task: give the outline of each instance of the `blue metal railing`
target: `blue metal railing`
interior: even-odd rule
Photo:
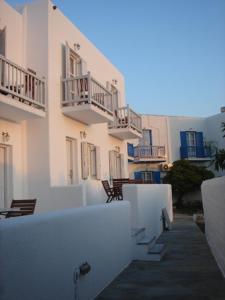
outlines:
[[[134,147],[134,155],[135,159],[143,159],[160,158],[164,158],[165,156],[165,146],[152,146],[148,145],[150,146],[138,146]]]
[[[180,151],[181,159],[190,158],[208,158],[212,157],[212,151],[210,147],[204,146],[199,146],[201,147],[195,146],[188,146],[186,147],[180,147]]]

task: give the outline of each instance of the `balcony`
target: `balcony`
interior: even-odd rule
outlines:
[[[142,127],[141,116],[136,113],[127,106],[126,107],[122,107],[117,109],[114,114],[114,118],[113,122],[109,123],[108,127],[109,129],[109,134],[121,140],[140,138],[142,135]]]
[[[5,58],[5,57],[0,55],[0,118],[1,118],[15,122],[20,122],[27,119],[41,117],[45,117],[46,104],[45,103],[45,81],[39,78],[32,72],[26,70]]]
[[[166,159],[165,146],[153,146],[150,145],[146,146],[138,146],[134,147],[134,162],[157,162],[162,162],[166,161]]]
[[[113,120],[113,111],[112,94],[102,85],[98,82],[88,73],[87,75],[83,76],[68,78],[62,80],[63,86],[63,91],[62,108],[63,114],[73,119],[88,125],[99,123],[109,122]]]
[[[211,160],[212,156],[212,151],[211,147],[205,146],[198,147],[196,146],[188,146],[184,147],[180,147],[180,151],[181,159],[186,159],[194,161],[206,161]]]

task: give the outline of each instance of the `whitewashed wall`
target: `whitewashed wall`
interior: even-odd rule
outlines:
[[[128,184],[123,186],[123,191],[124,199],[130,202],[131,206],[131,224],[132,228],[136,228],[145,227],[148,235],[152,237],[156,236],[157,237],[161,234],[162,230],[162,222],[161,218],[162,214],[162,208],[167,208],[168,213],[171,221],[173,220],[172,197],[171,186],[166,184]]]
[[[125,105],[125,91],[123,75],[111,63],[58,9],[52,10],[53,3],[48,0],[36,0],[14,9],[4,1],[0,1],[0,29],[7,27],[6,40],[6,57],[23,67],[35,70],[40,77],[45,77],[47,81],[47,87],[48,109],[46,118],[24,121],[23,130],[17,135],[18,129],[21,125],[8,122],[4,129],[10,133],[15,155],[13,158],[14,168],[19,170],[14,172],[14,186],[13,197],[18,198],[35,197],[39,198],[41,212],[45,207],[48,211],[50,206],[46,203],[54,195],[52,187],[57,187],[64,202],[65,208],[71,206],[71,192],[74,188],[73,200],[76,197],[76,204],[81,203],[93,204],[106,201],[100,180],[89,180],[84,183],[81,177],[81,142],[80,131],[86,131],[87,135],[86,141],[100,147],[101,155],[101,179],[109,179],[109,151],[119,147],[124,156],[124,172],[127,177],[127,152],[126,143],[110,136],[106,123],[87,126],[63,115],[60,104],[62,88],[61,84],[62,72],[62,47],[67,41],[72,49],[74,44],[78,42],[81,46],[79,53],[87,64],[87,68],[97,80],[105,86],[107,81],[117,80],[121,106]],[[78,178],[76,185],[84,184],[87,188],[85,198],[77,187],[69,187],[67,186],[66,136],[77,140],[77,160]]]
[[[10,190],[11,197],[7,201],[8,206],[10,205],[12,197],[18,198],[22,197],[27,194],[26,175],[27,169],[27,165],[26,154],[27,156],[26,147],[26,141],[24,133],[26,127],[24,123],[20,124],[14,123],[4,120],[0,119],[0,143],[11,147],[13,160],[12,162],[12,178],[13,194]],[[2,136],[2,132],[8,132],[10,138],[8,142],[4,141]]]
[[[6,37],[6,57],[9,59],[22,66],[24,66],[24,31],[24,20],[21,14],[19,13],[14,9],[12,9],[10,5],[8,5],[6,1],[2,0],[0,2],[0,29],[2,29],[6,27],[6,32],[7,36]]]
[[[225,278],[225,196],[224,198],[225,192],[225,176],[219,178],[208,180],[203,182],[201,190],[202,190],[202,195],[204,212],[205,222],[206,237],[215,258]]]
[[[168,133],[170,137],[170,154],[171,152],[170,159],[171,159],[170,163],[172,163],[175,161],[180,159],[180,148],[181,144],[180,139],[180,132],[183,131],[199,131],[203,132],[203,136],[206,137],[206,129],[205,125],[206,119],[204,118],[191,117],[173,116],[175,117],[171,116],[168,119]]]
[[[208,142],[213,143],[211,144],[219,149],[225,149],[225,138],[223,137],[224,133],[222,133],[221,128],[222,121],[223,122],[225,122],[225,113],[221,113],[207,118],[206,121],[206,130],[207,138]],[[217,176],[220,176],[225,175],[225,169],[224,171],[220,170],[219,172],[215,172],[215,170],[211,167]]]
[[[74,300],[74,292],[73,275],[74,269],[79,267],[85,260],[92,266],[89,274],[79,280],[79,300],[85,300],[92,299],[114,279],[131,261],[131,248],[129,202],[119,202],[108,205],[101,205],[38,215],[5,220],[0,222],[0,263],[1,267],[0,276],[0,300],[39,300],[44,299],[65,300]]]

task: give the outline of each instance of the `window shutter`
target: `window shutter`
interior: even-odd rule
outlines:
[[[153,179],[153,183],[160,184],[161,182],[160,175],[160,171],[153,171],[152,174]]]
[[[101,160],[100,151],[100,147],[98,146],[96,146],[96,178],[97,180],[101,180]]]
[[[110,150],[109,153],[109,174],[111,178],[115,178],[115,173],[114,175],[115,171],[114,171],[115,169],[115,162],[116,164],[115,157],[115,152],[112,150]]]
[[[187,140],[186,136],[186,132],[184,131],[185,132],[180,132],[180,139],[181,145],[180,149],[181,159],[187,158],[188,156]]]
[[[196,132],[196,156],[199,157],[204,157],[204,149],[203,136],[203,132]]]
[[[87,65],[86,60],[85,62],[82,58],[81,61],[81,75],[87,75]]]
[[[88,177],[88,143],[86,142],[82,142],[81,145],[81,159],[82,175],[82,179],[87,179]]]
[[[133,157],[134,157],[134,148],[133,144],[127,143],[127,148],[128,156]]]
[[[64,51],[64,71],[63,73],[65,74],[63,74],[65,78],[69,78],[70,76],[70,48],[67,42],[66,43]]]
[[[124,158],[124,154],[120,154],[120,167],[121,171],[120,169],[121,178],[125,178],[125,168],[124,164],[125,162]]]
[[[141,178],[142,180],[142,172],[140,171],[136,172],[134,172],[134,179],[140,180]]]
[[[6,28],[5,28],[1,30],[0,31],[0,55],[6,56],[5,55],[5,46],[6,32]]]

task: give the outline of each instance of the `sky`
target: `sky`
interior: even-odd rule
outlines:
[[[134,110],[140,113],[161,115],[208,116],[219,113],[221,106],[225,106],[225,0],[112,0],[54,0],[54,3],[123,74],[125,78],[126,88],[126,100]],[[20,0],[7,0],[11,4],[25,2]]]

